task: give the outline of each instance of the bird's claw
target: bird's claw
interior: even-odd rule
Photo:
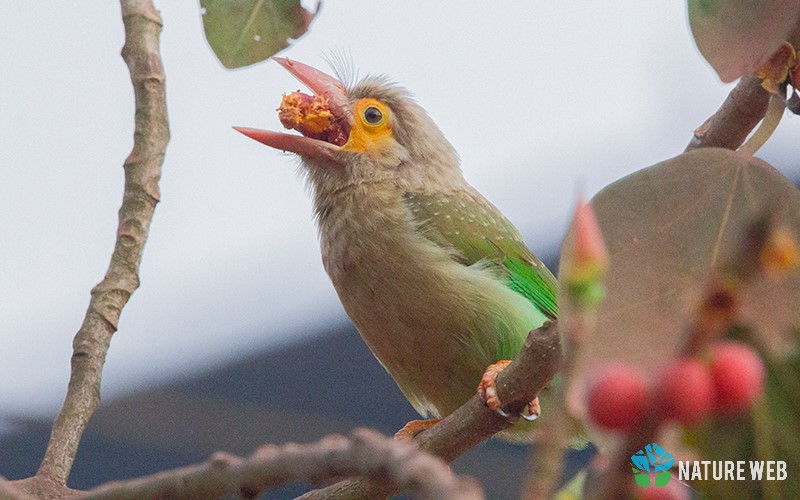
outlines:
[[[502,409],[502,404],[497,393],[495,381],[499,373],[506,368],[511,361],[507,360],[502,360],[487,367],[477,389],[478,392],[484,400],[488,408],[494,411],[503,418],[508,419],[512,417],[509,413]],[[537,397],[527,404],[528,414],[522,413],[519,416],[528,421],[535,421],[541,415],[541,409]]]
[[[540,416],[541,412],[540,406],[537,397],[526,406],[528,410],[528,414],[522,413],[519,414],[519,417],[523,418],[524,420],[532,422],[537,420]],[[506,419],[510,419],[511,415],[507,412],[501,408],[497,408],[493,410],[500,416]]]
[[[510,419],[511,417],[511,415],[507,412],[502,409],[502,408],[498,408],[494,410],[492,410],[500,416],[506,419]]]
[[[507,414],[501,409],[502,405],[498,396],[495,383],[496,378],[501,371],[506,368],[510,362],[509,360],[502,360],[487,367],[478,386],[477,391],[483,398],[488,408],[494,411],[498,411],[507,418]]]
[[[531,401],[527,404],[528,414],[520,413],[520,415],[524,420],[532,422],[538,419],[541,414],[541,406],[540,408],[538,397]]]

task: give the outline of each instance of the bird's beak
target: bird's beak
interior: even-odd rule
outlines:
[[[304,64],[284,58],[272,58],[309,88],[317,96],[323,98],[333,118],[332,126],[337,131],[336,135],[323,133],[312,133],[300,126],[296,127],[304,136],[242,127],[233,127],[239,132],[255,140],[273,148],[294,153],[315,164],[328,165],[338,165],[339,163],[334,154],[347,139],[352,125],[352,117],[349,111],[349,102],[345,86],[336,79],[321,71]]]

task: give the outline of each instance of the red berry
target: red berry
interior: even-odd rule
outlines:
[[[706,417],[711,411],[714,401],[714,386],[709,369],[702,363],[694,359],[679,359],[670,365],[662,374],[657,387],[659,398],[659,409],[665,418],[672,419],[684,425],[694,425]]]
[[[739,342],[727,341],[718,344],[712,349],[710,369],[715,391],[715,405],[717,412],[721,415],[729,415],[747,409],[761,393],[765,385],[766,371],[762,360],[750,347]]]
[[[588,392],[588,409],[592,421],[602,428],[614,430],[630,430],[642,419],[648,399],[648,389],[643,374],[633,367],[620,363],[613,363],[602,368]]]

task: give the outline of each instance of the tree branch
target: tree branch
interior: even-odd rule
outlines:
[[[0,476],[0,499],[29,500],[34,500],[35,497],[25,493],[16,485],[2,476]]]
[[[518,415],[525,407],[552,378],[561,365],[561,354],[557,323],[553,321],[542,327],[530,332],[523,348],[513,361],[497,378],[496,384],[499,397],[504,403],[503,410],[512,415]],[[450,462],[476,445],[497,433],[512,426],[515,421],[504,418],[488,408],[482,398],[477,394],[466,403],[435,426],[423,432],[414,440],[421,449]],[[309,492],[299,498],[309,500],[336,498],[374,498],[390,496],[397,491],[398,485],[392,481],[377,481],[358,478],[345,480],[325,488]]]
[[[685,151],[706,147],[718,147],[735,150],[741,145],[750,133],[765,115],[770,94],[762,88],[760,79],[753,76],[748,76],[741,79],[715,114],[695,130],[693,137]]]
[[[116,330],[122,309],[139,285],[138,271],[154,210],[160,196],[158,184],[169,134],[165,96],[164,73],[159,53],[159,36],[162,26],[160,16],[150,0],[121,0],[122,14],[126,36],[122,56],[129,68],[135,96],[135,126],[133,150],[125,161],[125,185],[115,246],[109,267],[103,280],[93,288],[89,306],[82,324],[74,339],[70,379],[64,404],[54,423],[45,456],[33,483],[66,485],[81,437],[91,416],[99,404],[102,369],[111,338]]]
[[[473,479],[455,476],[443,461],[419,449],[411,442],[387,438],[374,431],[362,429],[354,431],[350,439],[340,436],[329,436],[314,444],[302,445],[264,446],[245,459],[222,453],[215,454],[207,462],[128,481],[110,483],[81,495],[76,498],[90,498],[94,500],[125,498],[157,498],[161,499],[212,498],[234,495],[255,498],[266,489],[283,484],[299,481],[319,482],[328,479],[350,475],[367,476],[381,482],[388,481],[419,498],[454,499],[484,499],[479,485]]]
[[[734,150],[739,148],[751,132],[765,116],[769,100],[771,94],[762,88],[760,79],[751,75],[742,78],[718,110],[699,127],[695,131],[694,135],[684,151],[688,151],[703,147],[719,147]],[[795,48],[800,44],[800,23],[798,23],[789,35],[788,40]]]

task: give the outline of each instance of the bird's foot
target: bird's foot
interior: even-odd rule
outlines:
[[[414,420],[409,422],[394,435],[395,439],[412,439],[422,432],[428,429],[442,420],[440,419],[430,419],[426,420]]]
[[[502,360],[487,367],[478,386],[477,391],[483,398],[486,404],[491,410],[496,411],[501,410],[502,405],[497,394],[495,382],[498,374],[510,364],[510,360]]]
[[[528,421],[534,421],[540,417],[541,413],[541,408],[539,403],[538,396],[529,402],[527,406],[528,410],[528,415],[523,414],[519,415],[524,419]]]
[[[502,404],[497,393],[495,382],[497,377],[511,362],[510,360],[502,360],[487,367],[477,389],[478,393],[483,397],[488,408],[496,412],[505,418],[509,418],[511,416],[502,409]],[[533,421],[537,419],[541,413],[538,397],[527,404],[528,411],[528,415],[520,414],[521,417],[529,421]]]

